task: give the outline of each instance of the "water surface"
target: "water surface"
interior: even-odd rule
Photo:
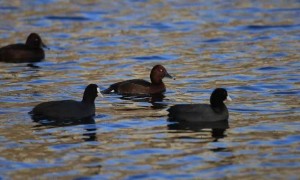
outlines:
[[[32,2],[13,0],[0,3],[0,46],[18,42],[24,42],[29,32],[37,32],[51,49],[46,51],[46,60],[36,64],[39,68],[29,67],[25,64],[10,64],[0,63],[0,179],[76,179],[84,177],[98,179],[197,179],[226,178],[271,179],[299,179],[300,155],[299,119],[300,115],[299,107],[300,37],[299,1],[180,1],[142,0],[110,1],[65,1],[53,0]],[[144,99],[134,99],[122,98],[118,95],[108,95],[96,101],[97,111],[93,122],[86,124],[77,124],[66,126],[41,125],[32,121],[28,113],[37,103],[59,99],[81,99],[84,88],[90,83],[97,83],[102,89],[114,82],[131,78],[149,79],[149,72],[153,65],[164,64],[170,74],[176,76],[176,81],[165,79],[167,91],[162,102],[150,103]],[[235,101],[227,103],[230,113],[228,124],[230,128],[220,134],[210,129],[205,129],[179,126],[167,121],[166,110],[171,105],[181,103],[207,103],[211,92],[215,87],[225,87]]]

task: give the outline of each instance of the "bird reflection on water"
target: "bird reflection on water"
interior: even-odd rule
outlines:
[[[180,132],[188,130],[196,132],[206,132],[205,129],[211,129],[211,136],[216,139],[213,141],[217,141],[218,139],[226,137],[225,132],[229,127],[228,119],[220,121],[204,122],[195,122],[179,121],[175,121],[177,120],[173,118],[169,118],[168,120],[169,122],[173,122],[172,124],[168,124],[168,129],[171,130],[177,130],[176,134],[177,133],[181,133]]]
[[[69,121],[71,120],[62,121],[48,120],[47,119],[38,121],[32,117],[32,120],[35,122],[40,123],[32,127],[36,130],[40,130],[41,127],[53,128],[58,127],[74,126],[79,125],[84,125],[84,128],[86,132],[82,134],[83,138],[81,138],[85,141],[97,141],[97,138],[96,133],[97,129],[94,117],[90,117],[78,120],[74,121],[76,120]]]
[[[147,102],[152,104],[151,108],[156,109],[163,109],[167,107],[169,105],[162,103],[165,97],[165,95],[161,93],[157,94],[147,95],[134,95],[136,96],[130,95],[122,95],[122,97],[120,97],[120,99],[125,100],[130,100],[136,102]]]

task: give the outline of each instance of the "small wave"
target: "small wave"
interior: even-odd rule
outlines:
[[[90,19],[85,17],[79,16],[47,16],[44,18],[51,20],[55,20],[70,21],[86,21]]]

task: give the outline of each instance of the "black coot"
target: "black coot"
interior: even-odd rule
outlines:
[[[210,99],[210,104],[183,104],[175,105],[171,107],[167,110],[169,112],[168,117],[169,115],[169,121],[173,121],[177,122],[181,121],[192,122],[206,122],[219,121],[228,120],[229,116],[228,110],[226,106],[223,101],[227,100],[231,101],[231,99],[228,94],[226,90],[222,88],[216,88],[212,93]]]
[[[39,35],[35,33],[31,33],[27,38],[27,39],[25,44],[16,44],[8,45],[4,47],[0,48],[0,62],[15,63],[27,63],[38,62],[44,59],[45,58],[45,54],[43,48],[44,47],[46,47]]]
[[[82,101],[68,100],[54,101],[46,102],[39,104],[33,108],[32,112],[28,112],[31,114],[34,121],[38,121],[44,119],[52,120],[56,121],[73,120],[78,120],[87,118],[93,116],[95,113],[95,104],[94,102],[99,93],[100,96],[103,97],[97,85],[93,84],[89,84],[86,88],[84,92]]]

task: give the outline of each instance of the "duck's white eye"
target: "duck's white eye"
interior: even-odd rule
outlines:
[[[160,72],[163,72],[163,69],[160,69]]]

